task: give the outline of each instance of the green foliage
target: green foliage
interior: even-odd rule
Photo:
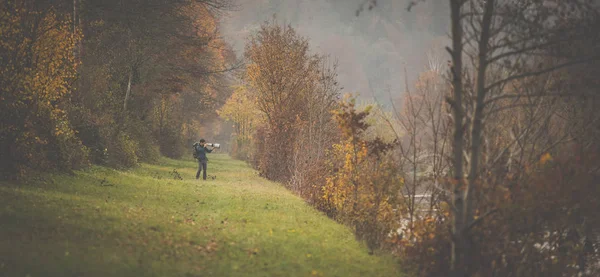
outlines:
[[[163,130],[159,140],[160,149],[160,153],[166,157],[175,158],[181,158],[185,154],[191,154],[190,146],[186,147],[185,142],[185,138],[181,134],[181,130],[175,127],[167,127],[163,129]]]
[[[119,133],[117,137],[109,142],[108,151],[108,156],[107,160],[109,165],[119,168],[126,168],[136,166],[138,163],[138,158],[137,154],[138,150],[138,143],[125,133]]]
[[[152,135],[152,127],[148,123],[134,117],[129,120],[127,126],[128,134],[130,134],[130,138],[136,142],[137,146],[135,152],[139,162],[154,163],[158,162],[161,156],[160,146],[155,136]],[[179,146],[183,143],[179,142]]]
[[[160,147],[154,143],[151,142],[147,140],[141,140],[140,142],[139,140],[137,155],[139,159],[140,162],[153,163],[157,163],[161,156]]]

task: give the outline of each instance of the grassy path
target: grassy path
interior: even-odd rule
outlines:
[[[368,255],[366,248],[356,241],[348,229],[330,220],[278,185],[260,178],[242,162],[233,160],[225,155],[213,154],[209,163],[209,175],[217,175],[216,180],[200,181],[193,179],[195,172],[195,162],[163,159],[159,165],[143,165],[129,171],[120,171],[99,167],[77,172],[75,176],[53,175],[25,184],[0,183],[0,276],[288,276],[399,276],[393,258]],[[175,179],[179,174],[184,180]]]

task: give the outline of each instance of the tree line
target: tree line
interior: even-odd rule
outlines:
[[[391,112],[376,105],[362,105],[350,97],[342,97],[336,78],[336,64],[325,56],[312,54],[307,39],[297,34],[293,28],[268,21],[250,39],[245,49],[246,67],[237,89],[218,113],[236,125],[232,155],[249,161],[264,177],[281,182],[331,217],[351,227],[372,251],[387,251],[397,254],[406,268],[418,276],[591,276],[598,273],[600,222],[594,212],[600,209],[599,170],[600,114],[594,109],[598,103],[599,35],[595,28],[600,20],[599,5],[587,0],[546,1],[451,0],[447,56],[432,56],[414,86],[407,86],[400,100],[391,101]],[[417,10],[419,0],[408,7]]]
[[[173,0],[99,1],[77,0],[69,1],[5,0],[0,3],[0,85],[2,92],[0,100],[0,174],[2,178],[21,178],[36,170],[70,170],[84,167],[91,163],[105,164],[119,168],[131,167],[141,161],[154,162],[162,155],[176,158],[188,153],[190,141],[198,138],[199,133],[212,135],[209,122],[217,117],[215,110],[231,93],[227,71],[236,66],[235,57],[230,47],[221,38],[218,23],[221,13],[233,5],[228,0]]]
[[[590,0],[537,1],[451,0],[447,55],[433,54],[414,85],[406,87],[401,100],[390,100],[391,109],[361,103],[341,93],[335,60],[310,50],[309,41],[289,26],[267,21],[249,39],[244,52],[246,64],[238,79],[226,74],[238,64],[228,44],[220,38],[218,23],[221,13],[232,6],[227,0],[43,1],[31,0],[0,2],[0,177],[4,179],[25,178],[40,170],[70,171],[94,163],[123,168],[157,160],[161,155],[176,158],[188,153],[188,146],[201,134],[217,135],[220,125],[209,123],[219,117],[233,122],[232,155],[248,161],[266,178],[279,181],[332,218],[351,227],[373,252],[384,251],[398,254],[404,267],[418,276],[592,276],[598,273],[600,222],[594,212],[600,210],[599,161],[600,114],[595,110],[599,102],[600,36],[596,29],[600,18],[598,3]],[[360,17],[378,5],[376,1],[367,0]],[[418,0],[407,8],[419,9]]]

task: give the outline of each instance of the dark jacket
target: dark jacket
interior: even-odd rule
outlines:
[[[196,155],[197,159],[201,161],[208,161],[206,154],[206,153],[210,153],[213,151],[205,147],[200,146],[202,145],[196,145],[195,147]]]

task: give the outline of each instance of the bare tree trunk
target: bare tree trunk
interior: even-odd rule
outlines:
[[[465,230],[464,235],[467,235],[469,226],[472,222],[474,217],[473,198],[470,194],[475,188],[477,178],[479,171],[479,163],[481,155],[482,145],[482,128],[484,105],[484,100],[486,96],[485,80],[486,74],[488,51],[488,47],[492,17],[494,9],[495,0],[486,0],[483,18],[481,25],[481,36],[478,45],[478,60],[475,109],[472,119],[473,119],[470,132],[471,138],[469,172],[467,185],[465,189],[465,220],[467,230]]]
[[[127,103],[130,96],[131,90],[131,86],[133,75],[133,69],[130,69],[130,71],[128,77],[128,84],[127,86],[126,93],[123,104],[122,114],[121,115],[118,119],[118,121],[114,135],[117,136],[120,134],[127,120]]]
[[[166,113],[166,101],[164,96],[163,96],[160,101],[161,101],[160,105],[159,118],[159,138],[162,143],[162,141],[164,133],[164,129]]]
[[[131,87],[133,74],[133,70],[130,70],[129,73],[128,77],[128,81],[126,93],[124,100],[123,109],[123,117],[126,117],[125,113],[127,112],[127,105],[130,95],[131,91]]]
[[[452,80],[453,94],[451,99],[449,99],[453,115],[454,125],[452,146],[453,150],[452,157],[453,176],[452,201],[452,234],[453,236],[451,254],[451,271],[453,276],[460,276],[464,275],[463,271],[464,261],[464,252],[465,242],[464,237],[460,234],[465,226],[464,201],[463,145],[464,128],[463,123],[463,108],[462,99],[463,95],[462,70],[463,36],[463,29],[461,20],[462,12],[463,0],[450,0],[451,16],[451,25],[452,49],[448,49],[452,58]]]

